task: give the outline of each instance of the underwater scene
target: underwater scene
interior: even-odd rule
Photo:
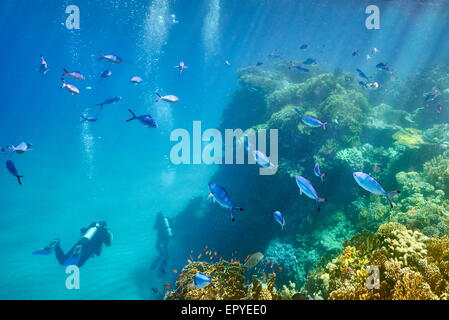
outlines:
[[[2,79],[0,89],[1,106],[0,129],[0,300],[449,300],[449,22],[449,0],[193,0],[1,0],[0,5]]]

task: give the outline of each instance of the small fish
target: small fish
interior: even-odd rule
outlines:
[[[441,113],[443,108],[443,106],[439,103],[435,105],[435,109],[437,113]]]
[[[73,94],[73,95],[81,93],[80,92],[80,90],[75,86],[71,84],[65,82],[65,81],[62,77],[62,83],[61,88],[66,88],[69,92]]]
[[[1,150],[5,155],[9,153],[7,152],[8,150],[11,155],[13,153],[22,154],[30,150],[32,146],[32,144],[31,143],[21,142],[19,145],[15,146],[13,145],[2,147]]]
[[[377,195],[381,195],[385,196],[388,200],[390,204],[390,205],[393,209],[393,204],[390,197],[395,194],[399,194],[401,192],[399,191],[394,191],[386,192],[380,184],[373,178],[369,175],[365,173],[361,172],[354,172],[353,175],[356,182],[364,189],[372,193]]]
[[[372,58],[368,53],[366,56],[366,60],[370,60]]]
[[[81,80],[79,81],[85,80],[84,74],[83,76],[79,71],[69,72],[68,70],[64,69],[63,77],[64,76],[69,76],[76,80]]]
[[[204,288],[210,284],[211,285],[214,287],[214,283],[213,285],[212,280],[214,273],[212,273],[210,277],[205,274],[201,272],[198,272],[194,278],[193,281],[193,285],[198,288]]]
[[[48,65],[43,56],[41,54],[40,56],[41,60],[41,64],[39,68],[39,73],[43,74],[44,76],[48,71]]]
[[[300,47],[301,50],[303,50],[307,49],[308,45],[309,44],[302,44]]]
[[[113,96],[115,97],[110,97],[104,100],[102,103],[96,105],[99,106],[100,106],[100,110],[102,110],[103,106],[106,104],[112,104],[117,102],[121,100],[123,98],[119,96]]]
[[[90,86],[85,87],[86,90],[92,90],[92,87]]]
[[[302,113],[300,109],[296,107],[293,109],[296,114],[300,116],[302,115]]]
[[[22,186],[21,178],[25,177],[23,175],[19,175],[17,170],[14,164],[11,160],[7,160],[9,161],[6,161],[6,166],[8,170],[12,175],[16,177],[20,186]]]
[[[311,116],[306,116],[302,118],[302,122],[307,125],[307,126],[316,128],[317,127],[323,127],[324,131],[326,128],[327,122],[322,122],[319,120]]]
[[[158,126],[158,124],[154,118],[150,115],[144,115],[136,116],[136,114],[130,109],[128,109],[132,116],[133,117],[125,121],[127,121],[128,122],[134,120],[139,120],[145,127],[152,128],[157,128]]]
[[[306,59],[304,62],[303,60],[303,64],[308,65],[316,64],[316,60],[312,58],[310,58]]]
[[[115,55],[111,54],[107,54],[105,55],[100,52],[99,51],[100,56],[97,60],[99,61],[103,59],[104,59],[114,64],[120,64],[124,61],[121,58]]]
[[[361,86],[363,88],[367,88],[368,86],[368,82],[360,81],[358,82],[359,86]]]
[[[281,212],[277,211],[274,212],[274,217],[277,222],[281,225],[281,231],[282,231],[285,224],[285,220]]]
[[[290,68],[288,69],[296,69],[300,71],[308,72],[311,70],[303,66],[299,65],[292,65],[288,67]]]
[[[174,273],[177,274],[179,272],[175,269],[171,271]]]
[[[224,63],[225,65],[230,66],[231,66],[231,63],[227,60],[225,60]]]
[[[98,117],[96,116],[87,116],[81,115],[80,118],[81,118],[80,122],[94,122],[98,121]]]
[[[209,197],[213,198],[214,202],[216,202],[222,207],[229,210],[230,212],[230,217],[232,221],[235,221],[234,213],[238,211],[242,211],[245,209],[238,207],[234,207],[226,190],[221,186],[217,184],[213,183],[209,183],[209,187],[210,191]]]
[[[257,62],[256,65],[257,67],[263,65],[263,62]]]
[[[370,78],[360,69],[356,69],[356,70],[358,73],[359,77],[366,79],[368,81],[370,81]]]
[[[141,77],[137,76],[133,76],[130,80],[130,82],[131,82],[136,85],[144,81],[143,80]]]
[[[197,257],[198,261],[202,256],[202,254],[199,254]]]
[[[376,66],[376,68],[382,70],[387,71],[391,71],[387,65],[387,64],[380,62],[382,63],[378,63]]]
[[[290,298],[293,300],[309,300],[307,296],[301,293],[296,293]]]
[[[278,270],[281,271],[283,271],[283,268],[280,266],[278,266]]]
[[[298,186],[300,190],[300,194],[304,193],[306,196],[316,201],[318,206],[317,205],[317,210],[320,211],[320,203],[322,202],[326,202],[327,200],[319,197],[316,191],[310,182],[310,181],[305,178],[301,176],[296,176],[295,179]]]
[[[424,94],[424,97],[426,102],[428,101],[432,101],[440,94],[439,90],[434,90],[429,92],[428,92]]]
[[[184,70],[190,67],[186,66],[184,62],[182,61],[176,66],[174,67],[179,69],[179,76],[181,76]]]
[[[372,54],[376,54],[380,52],[379,51],[377,48],[373,48],[371,51]]]
[[[99,79],[100,83],[102,79],[105,79],[111,76],[112,76],[112,71],[108,70],[103,71],[100,75],[100,81]]]
[[[352,56],[356,56],[360,55],[360,54],[359,50],[355,50],[352,54]]]
[[[257,164],[264,168],[271,168],[276,169],[277,167],[276,165],[272,163],[268,157],[262,152],[258,150],[253,150],[255,151],[252,151],[253,158],[254,158]]]
[[[246,262],[245,262],[243,266],[247,268],[252,268],[256,266],[264,257],[264,256],[261,252],[257,252],[251,255],[250,255]]]
[[[313,170],[316,176],[320,178],[323,184],[325,183],[324,181],[324,177],[328,174],[324,173],[321,173],[320,167],[319,163],[315,163],[314,168]]]
[[[159,97],[156,100],[156,102],[162,101],[166,101],[171,103],[175,103],[179,102],[179,98],[177,96],[173,95],[168,95],[162,96],[158,93],[156,91],[156,95]]]

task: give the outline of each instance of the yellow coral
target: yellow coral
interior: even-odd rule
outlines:
[[[412,128],[405,128],[407,129],[402,129],[398,131],[393,135],[393,139],[395,140],[395,144],[402,145],[407,147],[411,149],[417,149],[421,147],[425,142],[422,136],[422,132],[419,130]]]

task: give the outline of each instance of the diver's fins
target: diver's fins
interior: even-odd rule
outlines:
[[[64,266],[67,266],[76,265],[80,262],[81,258],[82,245],[79,245],[75,247],[72,253],[69,257],[64,263]]]
[[[45,247],[32,253],[34,255],[49,255],[54,252],[55,247],[59,244],[60,240],[58,239],[54,239]]]

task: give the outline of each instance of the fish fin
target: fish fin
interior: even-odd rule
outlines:
[[[18,178],[17,179],[20,186],[22,186],[21,178],[25,177],[21,175],[20,175],[16,177]]]
[[[324,173],[320,175],[321,180],[323,184],[325,184],[325,180],[324,179],[327,175],[328,174]]]
[[[327,202],[327,199],[323,198],[318,198],[317,203],[318,204],[317,207],[317,211],[320,212],[320,203],[323,202]]]
[[[61,88],[64,88],[66,85],[66,83],[64,79],[62,78],[61,77],[62,83]]]
[[[79,121],[82,123],[88,120],[83,116],[81,114],[80,118],[83,120]]]
[[[162,98],[162,96],[157,92],[155,93],[158,97],[156,100],[156,102],[159,102]]]
[[[326,125],[329,123],[325,122],[323,124],[323,129],[326,130]]]
[[[135,113],[130,109],[127,110],[131,113],[132,116],[133,117],[125,121],[127,122],[131,121],[137,118]]]
[[[401,192],[399,191],[389,191],[391,192],[387,192],[386,196],[390,204],[390,207],[393,208],[394,206],[392,201],[390,197],[392,195],[398,194]]]

